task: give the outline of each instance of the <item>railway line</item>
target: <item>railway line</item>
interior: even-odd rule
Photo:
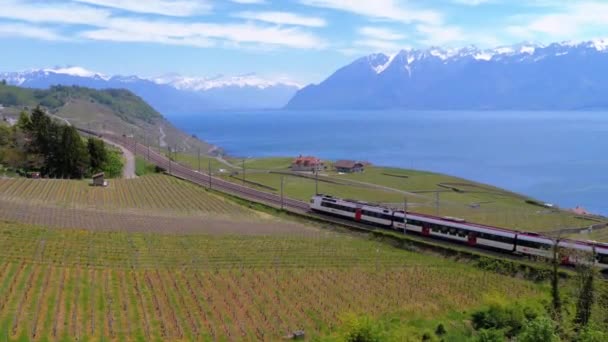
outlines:
[[[79,128],[78,130],[86,134],[95,135],[122,146],[136,155],[143,157],[151,163],[163,169],[169,174],[202,186],[213,189],[245,199],[264,204],[299,214],[303,214],[326,223],[353,228],[357,230],[370,232],[376,230],[366,225],[336,217],[311,213],[309,203],[247,187],[215,177],[207,173],[199,172],[188,167],[171,160],[162,154],[138,142],[132,138],[110,134],[104,134]],[[510,255],[496,250],[472,248],[476,254],[480,254],[494,258],[501,258],[521,261],[521,256]],[[433,244],[449,250],[455,247],[467,248],[460,244],[442,239],[431,239]],[[604,273],[604,277],[608,277],[608,273]]]
[[[170,174],[197,184],[201,186],[207,187],[231,194],[250,200],[264,203],[298,213],[306,213],[309,209],[309,204],[305,202],[269,193],[226,181],[208,174],[196,171],[188,167],[171,160],[163,155],[145,145],[138,143],[135,139],[111,134],[104,134],[79,128],[81,132],[102,137],[105,139],[120,145],[137,155],[145,158],[151,163],[165,170]]]

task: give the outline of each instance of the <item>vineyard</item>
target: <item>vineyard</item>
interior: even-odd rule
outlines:
[[[26,202],[32,204],[49,204],[69,208],[122,209],[152,211],[170,211],[176,213],[210,213],[232,217],[245,216],[252,216],[253,212],[244,208],[221,197],[211,194],[200,187],[174,178],[161,175],[150,175],[134,179],[115,179],[110,181],[110,186],[106,188],[89,186],[89,181],[81,181],[46,179],[35,180],[22,178],[8,179],[0,179],[0,198],[14,202]]]
[[[192,184],[171,177],[160,175],[148,175],[137,179],[123,180],[111,180],[108,188],[92,187],[85,181],[45,179],[0,179],[0,219],[33,225],[111,231],[122,230],[129,231],[152,232],[258,234],[292,233],[308,229],[302,225],[284,221],[245,207]]]
[[[507,298],[539,297],[542,288],[528,282],[481,271],[469,266],[434,257],[396,249],[386,245],[352,236],[320,231],[307,231],[287,236],[184,235],[63,230],[6,223],[0,225],[0,305],[0,340],[70,340],[77,339],[142,340],[213,340],[242,341],[276,340],[290,331],[303,328],[310,337],[329,333],[345,313],[365,313],[375,316],[399,312],[403,317],[434,318],[480,306],[489,295]]]

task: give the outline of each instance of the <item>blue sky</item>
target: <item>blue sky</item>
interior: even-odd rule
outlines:
[[[64,0],[0,0],[0,71],[12,71],[45,67],[76,65],[108,74],[135,74],[143,76],[154,76],[172,72],[190,76],[235,75],[254,72],[269,78],[287,78],[301,83],[318,82],[335,70],[359,56],[377,52],[391,53],[403,48],[421,48],[430,46],[459,47],[472,44],[484,48],[529,41],[544,43],[568,40],[578,41],[604,37],[608,31],[608,1],[488,0],[242,0]]]

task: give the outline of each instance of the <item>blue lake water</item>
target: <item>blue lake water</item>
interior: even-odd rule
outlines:
[[[434,112],[400,111],[338,111],[334,112],[264,111],[244,112],[224,112],[172,115],[168,116],[178,127],[224,149],[228,154],[245,157],[313,155],[328,159],[346,159],[367,160],[377,165],[403,167],[434,171],[462,177],[498,186],[535,197],[565,207],[583,206],[592,212],[608,214],[608,112]]]

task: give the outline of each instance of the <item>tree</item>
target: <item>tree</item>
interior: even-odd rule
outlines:
[[[7,83],[8,82],[4,79],[3,78],[0,82],[1,85],[5,86]]]
[[[105,166],[108,161],[108,154],[103,140],[92,137],[87,139],[87,147],[90,159],[90,165],[92,172],[98,172],[102,170]]]
[[[552,308],[552,317],[556,322],[561,323],[562,314],[562,305],[559,288],[559,251],[558,247],[559,243],[559,238],[554,241],[553,247],[553,251],[551,280],[551,286]]]
[[[581,261],[578,267],[577,266],[579,285],[578,297],[576,307],[576,312],[574,322],[577,327],[583,329],[588,325],[591,318],[592,311],[595,300],[595,291],[594,287],[595,273],[595,269],[593,263],[595,260],[595,250],[591,254],[587,253],[580,256],[579,260]]]
[[[22,111],[19,116],[17,124],[17,127],[23,131],[31,131],[32,129],[32,122],[30,116],[26,111]]]
[[[86,147],[81,138],[77,130],[72,126],[63,126],[58,156],[61,163],[57,168],[62,171],[60,173],[63,177],[76,178],[82,178],[89,164],[89,158]]]

